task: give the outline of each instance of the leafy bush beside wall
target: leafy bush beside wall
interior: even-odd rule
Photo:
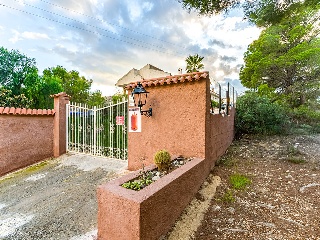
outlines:
[[[271,102],[267,97],[263,97],[254,92],[246,92],[246,94],[238,98],[237,102],[237,106],[235,123],[236,133],[238,136],[242,134],[275,134],[279,133],[283,130],[285,125],[288,121],[284,110],[281,106],[276,103]]]
[[[11,90],[3,88],[0,87],[0,107],[6,107],[25,108],[30,108],[32,104],[32,101],[25,96],[24,94],[14,95]]]

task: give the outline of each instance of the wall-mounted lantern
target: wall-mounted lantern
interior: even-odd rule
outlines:
[[[146,91],[140,82],[138,82],[138,85],[133,89],[132,94],[132,98],[133,96],[135,106],[139,107],[140,109],[141,114],[147,116],[147,117],[151,117],[152,115],[152,108],[150,108],[147,110],[142,110],[142,107],[147,104],[146,103],[147,95],[149,92]]]

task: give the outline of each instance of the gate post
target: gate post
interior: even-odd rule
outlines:
[[[54,130],[53,149],[54,157],[58,157],[64,153],[66,153],[66,124],[67,126],[66,119],[66,106],[69,102],[69,96],[64,92],[52,95],[54,99],[54,108],[55,112],[54,121]]]

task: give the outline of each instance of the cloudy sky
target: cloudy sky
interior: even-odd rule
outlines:
[[[32,0],[0,0],[0,45],[10,50],[15,49],[28,56],[36,59],[40,73],[46,68],[60,65],[69,70],[77,70],[82,75],[93,80],[93,89],[100,89],[104,95],[110,95],[116,91],[114,86],[117,80],[133,68],[139,69],[148,63],[173,74],[177,74],[180,67],[186,69],[185,58],[189,55],[198,54],[204,57],[205,70],[210,71],[210,77],[221,83],[229,81],[241,91],[239,79],[239,70],[243,60],[243,54],[246,50],[248,45],[259,36],[260,30],[244,21],[240,10],[233,11],[227,16],[201,17],[194,13],[189,13],[185,11],[177,0]]]

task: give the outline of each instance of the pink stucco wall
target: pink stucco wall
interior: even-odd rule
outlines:
[[[209,112],[209,106],[206,105],[206,86],[208,82],[206,78],[202,78],[198,81],[196,81],[148,87],[145,87],[150,93],[147,100],[147,109],[150,104],[153,109],[153,114],[150,118],[142,116],[142,133],[129,133],[128,138],[128,166],[131,171],[142,168],[142,157],[144,160],[144,164],[152,164],[154,154],[159,150],[165,149],[174,155],[182,154],[187,157],[190,156],[205,157],[205,140],[206,113]]]
[[[206,136],[206,158],[209,162],[209,166],[211,169],[214,165],[216,160],[223,155],[232,142],[234,138],[234,124],[235,110],[233,107],[229,112],[230,116],[218,114],[208,114],[209,118],[207,119]]]
[[[0,176],[12,171],[22,168],[50,157],[57,157],[66,152],[66,105],[69,101],[68,96],[64,93],[60,93],[52,96],[54,99],[54,110],[44,110],[12,108],[8,108],[0,107]]]
[[[30,115],[32,116],[22,115],[0,115],[0,176],[11,171],[24,167],[46,158],[53,156],[53,122],[54,116],[38,116]]]

